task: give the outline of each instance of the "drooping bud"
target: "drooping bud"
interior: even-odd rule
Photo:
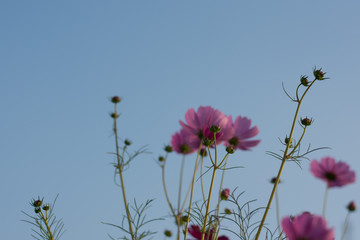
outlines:
[[[130,146],[132,142],[130,140],[126,139],[125,139],[124,143],[126,146]]]
[[[117,96],[115,96],[111,98],[111,102],[116,104],[117,103],[121,102],[121,98]]]
[[[321,67],[320,69],[318,69],[314,68],[313,72],[315,79],[320,80],[321,80],[329,79],[324,77],[326,73],[322,71]]]
[[[301,84],[304,86],[308,86],[309,82],[308,77],[304,75],[302,75],[300,79]]]
[[[164,150],[169,153],[173,151],[172,146],[168,145],[166,146],[165,146]]]
[[[226,149],[227,153],[232,154],[235,152],[234,148],[230,146],[226,147]]]
[[[227,188],[223,190],[222,191],[220,195],[221,199],[223,200],[227,200],[229,198],[230,194],[230,189]]]
[[[347,209],[351,212],[352,212],[356,210],[356,205],[354,201],[352,201],[348,204]]]
[[[172,236],[172,232],[170,230],[166,230],[165,229],[164,234],[166,237],[171,237]]]
[[[307,118],[301,119],[303,118],[300,119],[301,123],[305,126],[310,126],[312,124],[313,120],[306,117]]]

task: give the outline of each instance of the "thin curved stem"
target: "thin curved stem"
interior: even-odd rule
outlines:
[[[325,218],[327,204],[328,194],[329,186],[327,186],[325,192],[324,200],[323,207],[323,217]]]
[[[193,176],[191,184],[191,190],[189,206],[187,222],[186,223],[184,234],[184,240],[186,240],[188,229],[189,222],[191,214],[191,209],[193,198],[193,193],[197,170],[199,158],[202,145],[202,143],[200,143],[200,144],[197,155],[195,164]]]
[[[124,147],[122,155],[122,157],[120,160],[119,147],[118,139],[117,124],[116,117],[114,117],[114,130],[116,149],[117,163],[118,163],[117,167],[119,171],[122,192],[124,203],[125,208],[129,226],[129,230],[131,235],[132,240],[136,240],[135,239],[134,233],[132,228],[131,217],[127,201],[126,197],[124,180],[123,179],[122,170],[124,157],[124,153],[126,148],[126,146]],[[117,111],[116,104],[115,102],[115,109],[114,111],[115,115],[117,115]]]
[[[166,199],[170,209],[174,217],[176,218],[176,214],[169,198],[166,185],[165,174],[165,169],[167,157],[168,154],[166,154],[163,165],[161,166],[162,170],[162,179],[163,187]]]
[[[345,235],[349,224],[350,214],[350,212],[348,212],[348,213],[345,220],[344,228],[342,233],[341,238],[340,240],[344,240]]]
[[[201,173],[200,177],[201,183],[201,187],[203,199],[204,203],[205,201],[205,194],[204,190],[203,177],[203,168],[204,158],[203,156],[201,160],[201,164],[200,175]]]
[[[261,231],[264,224],[273,199],[278,185],[280,180],[280,177],[282,173],[285,163],[288,158],[288,151],[290,147],[290,140],[286,146],[282,159],[282,160],[277,176],[276,180],[269,198],[267,206],[260,224],[256,235],[255,240],[258,240],[260,236]],[[303,102],[304,97],[313,84],[315,83],[316,79],[315,80],[311,82],[311,83],[304,92],[301,98],[298,102],[298,104],[292,124],[291,131],[290,129],[289,139],[292,139],[293,134],[295,127],[298,115],[301,106],[302,100]]]

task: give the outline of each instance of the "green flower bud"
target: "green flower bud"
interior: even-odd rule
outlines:
[[[301,84],[304,86],[308,86],[309,83],[308,78],[308,77],[304,75],[302,75],[300,79]]]
[[[230,154],[233,154],[235,151],[233,147],[229,146],[230,147],[226,147],[226,151]]]
[[[119,117],[120,116],[116,113],[111,113],[110,116],[115,119]]]
[[[164,234],[166,237],[171,237],[172,236],[172,232],[170,230],[166,230],[165,229]]]
[[[352,212],[356,210],[356,205],[354,201],[352,201],[348,204],[347,209],[351,212]]]
[[[162,162],[166,159],[162,156],[159,156],[158,160],[161,162]]]
[[[117,96],[115,96],[111,98],[111,102],[116,104],[117,103],[121,102],[121,98]]]
[[[164,150],[169,153],[173,151],[172,146],[168,145],[166,146],[165,146]]]
[[[213,145],[214,143],[214,141],[208,138],[205,138],[203,141],[204,146],[208,147],[209,146]]]
[[[232,214],[232,212],[229,208],[225,208],[224,210],[225,214]]]
[[[43,206],[43,210],[46,211],[48,211],[50,208],[51,207],[47,204]]]
[[[39,208],[42,204],[43,201],[39,199],[37,200],[33,200],[32,206],[36,207],[34,208]]]
[[[313,120],[306,117],[307,118],[301,119],[300,118],[301,123],[305,126],[310,126],[312,124]]]
[[[126,146],[130,146],[131,145],[131,141],[127,139],[124,141],[124,143]]]
[[[326,73],[323,72],[321,68],[319,69],[314,68],[313,72],[315,79],[320,80],[322,80],[329,79],[324,77]]]
[[[217,133],[221,131],[221,128],[218,126],[214,126],[216,125],[210,127],[210,131],[213,133]]]
[[[41,211],[40,207],[36,207],[38,208],[35,208],[34,212],[35,210],[35,214],[36,212],[37,214],[41,212]]]

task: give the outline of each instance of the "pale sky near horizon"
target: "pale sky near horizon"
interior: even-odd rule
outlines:
[[[265,206],[272,187],[268,182],[277,172],[280,162],[266,155],[266,151],[281,152],[282,146],[278,139],[283,139],[288,134],[296,106],[284,94],[281,83],[293,95],[301,74],[311,76],[314,66],[323,68],[330,79],[316,83],[307,95],[300,112],[301,117],[308,116],[315,120],[303,140],[304,150],[310,142],[312,148],[331,147],[308,155],[310,160],[330,156],[346,162],[359,176],[360,160],[358,155],[360,126],[358,70],[360,66],[360,3],[356,1],[237,1],[233,0],[217,1],[170,1],[160,0],[136,1],[114,0],[12,1],[2,0],[0,4],[0,107],[1,111],[0,140],[0,208],[3,216],[0,220],[0,239],[31,239],[31,226],[21,220],[27,218],[20,211],[33,213],[28,201],[41,195],[50,203],[59,193],[55,214],[64,221],[66,231],[61,239],[109,239],[107,233],[120,238],[121,232],[100,222],[120,223],[123,206],[120,189],[114,183],[113,156],[107,153],[114,151],[111,112],[113,107],[109,100],[114,95],[121,95],[119,126],[121,139],[130,138],[133,143],[131,151],[146,145],[151,153],[140,156],[125,174],[129,202],[135,198],[140,202],[155,199],[148,213],[149,217],[167,217],[169,213],[161,184],[161,174],[157,159],[173,133],[180,129],[179,120],[184,120],[186,109],[209,105],[234,118],[239,115],[248,117],[260,130],[260,145],[251,151],[237,151],[229,160],[230,166],[244,166],[227,172],[224,185],[232,190],[238,187],[237,192],[245,191],[241,199],[245,202],[255,199],[254,208]],[[300,168],[294,163],[287,163],[279,190],[281,216],[295,215],[305,211],[321,214],[326,184],[309,174],[309,162],[304,160]],[[335,228],[336,239],[340,239],[346,214],[346,205],[353,200],[360,206],[360,187],[358,179],[354,184],[330,190],[327,211],[328,225]],[[181,156],[172,153],[168,161],[167,175],[170,195],[175,202]],[[346,240],[360,240],[359,210],[351,215],[351,223]],[[164,229],[176,230],[172,218],[148,225],[158,233],[153,239],[162,239]],[[192,169],[195,155],[186,158],[187,179]],[[269,227],[276,228],[274,209],[268,217]],[[223,230],[220,234],[236,239],[232,234]],[[296,136],[300,134],[298,126]]]

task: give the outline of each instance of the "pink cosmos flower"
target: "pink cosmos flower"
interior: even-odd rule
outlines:
[[[288,240],[334,240],[334,232],[333,228],[327,228],[327,223],[325,219],[320,216],[313,215],[307,212],[295,217],[287,217],[283,218],[281,223],[283,231],[286,235]]]
[[[188,230],[188,231],[192,237],[194,237],[195,240],[201,240],[201,231],[199,226],[195,225],[191,225]],[[205,235],[205,239],[212,239],[213,229],[211,229],[210,232],[209,237],[208,234],[209,231],[206,231]],[[225,236],[222,236],[218,237],[218,240],[229,240],[229,238]]]
[[[219,127],[220,131],[216,135],[216,144],[220,144],[222,142],[227,140],[232,134],[231,122],[228,117],[218,110],[216,110],[209,106],[200,106],[196,112],[192,107],[186,112],[185,117],[186,123],[180,120],[180,123],[184,129],[190,133],[189,140],[190,143],[193,148],[198,148],[201,142],[204,138],[208,138],[213,140],[215,134],[210,131],[210,127]]]
[[[195,149],[190,146],[189,137],[190,136],[188,132],[186,130],[182,129],[178,132],[176,132],[173,136],[172,134],[171,144],[173,148],[175,151],[176,152],[180,154],[188,154],[192,153],[198,149]]]
[[[355,182],[355,172],[350,170],[349,165],[344,162],[336,162],[334,158],[330,157],[325,157],[321,159],[321,162],[314,160],[310,163],[310,170],[314,176],[321,179],[327,183],[328,187],[340,187]]]
[[[245,117],[238,116],[232,124],[232,126],[234,130],[233,134],[229,139],[227,145],[228,146],[233,146],[235,149],[248,150],[253,147],[257,146],[260,142],[260,140],[247,140],[255,136],[259,133],[259,130],[257,126],[251,127],[251,120]],[[230,116],[230,120],[232,123],[232,120]]]

